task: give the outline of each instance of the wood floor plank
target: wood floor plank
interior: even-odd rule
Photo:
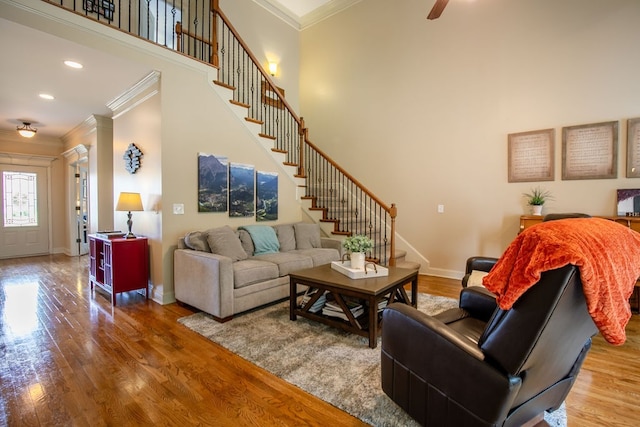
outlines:
[[[100,290],[91,291],[88,282],[88,258],[56,255],[0,261],[0,425],[43,426],[48,425],[101,426],[109,425],[228,426],[363,426],[359,420],[281,380],[179,324],[176,319],[194,313],[189,308],[174,304],[162,306],[135,292],[118,296],[118,307],[111,307],[109,295]],[[593,347],[566,402],[569,426],[635,426],[640,418],[640,317],[634,314],[627,329],[628,342],[618,347],[609,345],[599,336],[595,337]],[[420,276],[419,291],[456,298],[460,294],[460,281]]]

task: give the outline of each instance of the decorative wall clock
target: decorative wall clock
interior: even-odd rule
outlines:
[[[141,165],[140,163],[140,159],[143,155],[140,149],[132,142],[128,147],[123,156],[123,158],[125,161],[125,168],[129,173],[133,174],[139,169]]]

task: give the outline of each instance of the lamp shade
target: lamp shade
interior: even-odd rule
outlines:
[[[143,207],[141,199],[140,193],[125,192],[121,192],[116,207],[116,211],[143,211]]]
[[[30,122],[23,122],[23,126],[18,126],[17,129],[18,133],[22,136],[26,138],[32,138],[36,133],[37,131],[38,130],[32,127]]]

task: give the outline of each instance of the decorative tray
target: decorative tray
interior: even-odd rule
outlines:
[[[388,268],[383,267],[372,263],[365,263],[365,270],[351,268],[350,261],[333,261],[331,264],[331,268],[342,274],[343,274],[352,279],[358,279],[388,276]]]

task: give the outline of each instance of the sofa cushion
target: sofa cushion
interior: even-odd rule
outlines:
[[[285,276],[292,272],[302,269],[313,267],[313,261],[311,257],[295,252],[279,252],[279,253],[259,255],[252,258],[253,259],[270,262],[278,266],[279,276]]]
[[[296,250],[293,252],[303,255],[311,257],[313,262],[314,267],[326,264],[329,264],[333,261],[340,261],[340,254],[338,250],[331,248],[315,248],[313,249],[308,249]]]
[[[184,238],[184,242],[186,247],[193,250],[208,252],[212,252],[211,251],[207,242],[207,237],[206,232],[197,231],[193,231],[186,234]]]
[[[259,260],[251,258],[233,263],[234,279],[234,288],[238,289],[247,286],[264,281],[278,278],[279,273],[277,265],[273,263]]]
[[[279,242],[274,229],[270,226],[262,225],[250,225],[239,227],[239,230],[246,230],[251,236],[254,247],[254,256],[259,255],[279,252],[280,247]]]
[[[296,249],[304,249],[319,248],[321,247],[320,228],[318,224],[302,223],[295,223],[294,226],[296,242]]]
[[[250,235],[247,231],[243,229],[239,229],[238,232],[239,237],[241,242],[241,244],[247,255],[250,257],[254,254],[255,248],[253,244],[253,242]]]
[[[287,252],[296,249],[296,242],[295,233],[294,229],[293,224],[284,224],[280,225],[274,225],[273,227],[276,233],[278,240],[280,244],[280,252]]]
[[[207,231],[207,241],[212,253],[228,257],[235,261],[243,260],[248,258],[248,256],[242,247],[240,240],[238,236],[231,227],[227,226],[214,228]]]

